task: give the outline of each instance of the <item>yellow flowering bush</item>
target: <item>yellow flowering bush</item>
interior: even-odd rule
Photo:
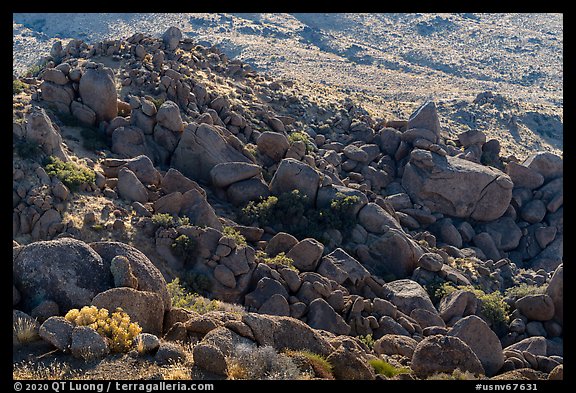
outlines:
[[[108,310],[104,308],[99,309],[94,306],[85,306],[81,309],[70,309],[64,318],[77,326],[87,326],[97,331],[99,334],[107,339],[109,347],[112,352],[126,352],[132,347],[134,338],[143,330],[137,322],[130,322],[130,316],[119,307],[110,315]]]

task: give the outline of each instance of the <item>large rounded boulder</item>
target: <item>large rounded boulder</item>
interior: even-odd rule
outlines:
[[[83,103],[89,107],[95,112],[97,122],[103,121],[110,121],[118,115],[118,105],[117,101],[118,97],[112,71],[106,67],[99,66],[99,67],[86,69],[79,83],[79,93]]]
[[[166,286],[166,282],[162,274],[146,256],[139,250],[127,244],[119,242],[94,242],[89,245],[102,259],[105,265],[110,269],[111,262],[113,258],[119,255],[126,257],[130,265],[131,271],[136,278],[138,283],[137,290],[157,293],[161,298],[164,304],[164,310],[168,312],[171,308],[171,299]]]
[[[470,218],[480,221],[492,221],[501,217],[508,207],[512,197],[513,183],[509,176],[495,168],[486,166],[456,157],[444,156],[426,150],[414,149],[410,156],[410,160],[406,165],[402,179],[402,184],[414,202],[424,205],[434,212],[439,212],[453,217]]]
[[[64,238],[56,240],[35,242],[21,248],[13,261],[13,277],[15,286],[20,292],[22,299],[20,305],[23,311],[29,312],[45,300],[51,300],[56,302],[62,311],[89,305],[93,297],[111,287],[113,282],[109,261],[105,262],[99,254],[82,241],[70,238]]]

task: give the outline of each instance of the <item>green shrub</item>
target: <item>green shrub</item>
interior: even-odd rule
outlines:
[[[16,80],[13,80],[13,95],[15,95],[19,94],[24,91],[25,88],[28,87],[28,84],[27,84],[22,81],[18,79],[14,79]]]
[[[384,375],[389,378],[395,376],[399,374],[410,373],[411,371],[410,369],[403,367],[396,367],[385,361],[381,359],[371,359],[367,361],[373,367],[376,373]]]
[[[102,231],[106,229],[105,225],[99,223],[97,224],[93,224],[90,228],[95,231]]]
[[[196,242],[192,239],[185,235],[179,235],[174,241],[171,246],[177,256],[181,257],[186,263],[190,262],[194,260],[194,253],[196,249]]]
[[[535,285],[531,285],[523,283],[515,287],[511,287],[505,290],[505,297],[517,299],[521,298],[525,296],[532,295],[545,294],[547,290],[548,285],[547,284],[540,286]]]
[[[481,307],[480,312],[486,319],[489,322],[493,329],[497,329],[498,327],[508,323],[510,309],[508,304],[504,300],[504,298],[500,292],[496,291],[487,294],[480,289],[469,286],[461,285],[457,287],[447,281],[436,290],[436,297],[440,298],[440,299],[459,289],[473,292],[481,302]]]
[[[503,297],[500,292],[496,291],[489,294],[483,293],[478,297],[482,303],[481,312],[491,323],[493,327],[501,326],[507,324],[509,321],[509,313],[510,309],[508,304],[505,302]]]
[[[336,229],[342,232],[344,236],[348,235],[356,223],[355,215],[351,213],[353,207],[360,199],[356,196],[347,196],[341,193],[336,193],[336,198],[332,200],[328,208],[316,209],[309,203],[307,196],[302,194],[296,189],[289,193],[284,193],[277,197],[271,196],[259,202],[250,201],[240,212],[239,218],[242,223],[249,225],[257,223],[261,226],[281,226],[282,230],[290,233],[299,238],[311,237],[321,241],[327,241],[323,237],[325,231],[329,229]]]
[[[274,196],[271,196],[266,199],[259,202],[251,201],[241,210],[240,221],[248,225],[257,222],[263,226],[267,225],[272,222],[275,212],[275,206],[278,202],[278,198]]]
[[[317,219],[318,225],[325,229],[336,228],[345,234],[356,225],[356,216],[351,213],[353,206],[359,202],[360,198],[357,196],[346,196],[345,194],[338,192],[335,199],[331,200],[329,209],[319,209]]]
[[[221,301],[208,299],[196,293],[190,291],[180,284],[180,278],[176,278],[167,285],[168,292],[172,300],[172,306],[196,312],[202,314],[211,311],[221,310]]]
[[[183,282],[186,288],[191,292],[206,296],[209,294],[212,288],[212,283],[209,277],[202,273],[190,269],[184,273],[183,278]]]
[[[375,341],[372,335],[370,334],[366,335],[360,335],[356,337],[370,349],[372,350],[374,346]]]
[[[295,131],[288,135],[288,140],[290,144],[293,144],[294,142],[301,141],[305,143],[306,149],[306,153],[308,154],[314,150],[314,145],[311,141],[309,135],[304,132],[299,131]]]
[[[293,270],[298,271],[298,269],[293,266],[293,259],[286,256],[284,252],[280,252],[280,253],[273,257],[270,256],[263,251],[259,249],[256,253],[256,263],[264,263],[270,265],[281,267],[286,267]]]
[[[244,146],[244,147],[246,151],[247,151],[255,157],[257,156],[257,146],[251,143],[249,143]]]
[[[80,132],[83,139],[82,144],[84,148],[94,151],[107,149],[108,145],[106,136],[96,127],[83,126]]]
[[[243,247],[247,246],[247,242],[245,237],[237,230],[234,228],[230,226],[224,226],[223,229],[222,233],[224,237],[230,238],[235,240],[237,246],[239,247]]]
[[[157,110],[159,109],[162,104],[166,101],[165,99],[150,97],[149,98],[149,99],[155,106]]]
[[[167,284],[167,289],[172,301],[172,306],[180,308],[186,308],[193,303],[196,295],[188,292],[180,283],[180,279],[177,277]]]
[[[46,173],[51,176],[55,176],[67,186],[71,191],[75,191],[79,190],[80,186],[84,184],[93,184],[95,181],[95,172],[92,170],[77,164],[71,161],[67,162],[62,161],[56,157],[50,156],[48,162],[45,166]]]
[[[46,64],[46,61],[42,61],[28,68],[24,74],[27,77],[37,77],[44,68]]]
[[[189,225],[189,217],[175,217],[167,213],[155,213],[152,217],[152,221],[155,225],[164,227],[165,228],[174,228],[180,226],[184,226]]]
[[[438,276],[435,277],[427,283],[424,287],[433,304],[437,305],[442,298],[447,295],[447,289],[444,285],[449,285],[446,281]]]
[[[438,301],[452,293],[458,289],[454,284],[448,281],[444,281],[439,284],[435,289],[434,294],[434,299]],[[472,287],[464,287],[460,289],[469,289]]]

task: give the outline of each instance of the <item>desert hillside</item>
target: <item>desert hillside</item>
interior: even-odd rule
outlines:
[[[49,47],[56,40],[82,39],[89,42],[128,36],[137,32],[145,31],[154,36],[160,36],[170,25],[178,26],[184,35],[202,44],[216,45],[231,58],[236,58],[276,78],[296,79],[314,92],[319,87],[330,87],[330,96],[355,96],[373,116],[393,116],[404,118],[410,115],[422,101],[430,98],[437,101],[439,114],[443,117],[443,129],[453,137],[463,129],[478,129],[500,140],[504,154],[513,154],[522,159],[533,150],[543,150],[561,154],[563,143],[563,14],[525,14],[471,13],[449,14],[333,14],[224,14],[183,13],[179,14],[76,14],[13,14],[14,45],[14,71],[20,74],[49,52]],[[479,102],[475,97],[484,92],[496,93],[496,98]]]
[[[93,19],[84,14],[14,14],[13,143],[13,379],[352,380],[430,380],[434,379],[563,380],[563,188],[561,63],[543,61],[539,76],[523,78],[532,70],[514,49],[513,35],[539,59],[561,53],[562,35],[561,15],[537,15],[181,14],[101,14]],[[492,59],[507,59],[506,67],[469,54],[490,49]],[[494,45],[480,46],[490,36]],[[489,25],[493,35],[482,35]]]

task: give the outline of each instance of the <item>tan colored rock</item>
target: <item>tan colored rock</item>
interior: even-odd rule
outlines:
[[[446,373],[450,374],[455,370],[468,371],[477,375],[484,375],[484,370],[481,363],[476,355],[469,346],[457,337],[449,336],[434,335],[427,337],[420,341],[416,347],[412,358],[411,367],[418,377],[424,378],[437,373]]]
[[[107,290],[99,294],[92,300],[91,304],[99,308],[105,308],[112,311],[119,307],[123,309],[130,317],[131,322],[136,322],[142,327],[143,332],[157,335],[161,335],[164,317],[164,307],[162,299],[159,295],[153,292],[141,291],[126,287],[120,287]]]
[[[79,93],[82,100],[83,104],[91,108],[96,114],[96,121],[110,121],[118,115],[118,105],[117,101],[118,97],[116,90],[115,82],[112,76],[112,71],[105,66],[100,68],[92,68],[86,69],[79,83]]]
[[[434,212],[438,212],[451,216],[463,218],[470,218],[480,221],[492,221],[502,216],[508,207],[512,196],[513,184],[509,176],[492,167],[488,167],[455,157],[439,155],[426,150],[414,149],[410,156],[410,161],[406,165],[402,179],[402,184],[414,202],[424,205]]]

